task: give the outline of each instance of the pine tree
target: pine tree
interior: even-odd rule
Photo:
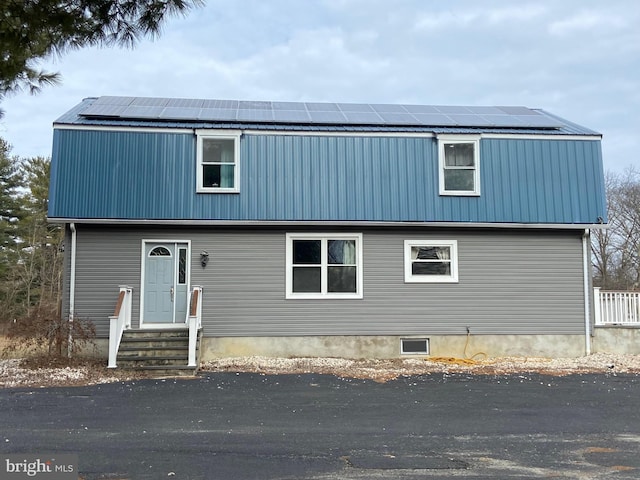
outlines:
[[[11,307],[15,302],[15,292],[11,284],[11,275],[16,262],[16,253],[19,236],[18,228],[20,220],[23,216],[20,197],[21,189],[24,185],[24,179],[20,169],[19,158],[10,156],[11,146],[4,140],[0,138],[0,303],[5,306],[0,313],[0,318],[5,317],[11,314]]]
[[[17,224],[22,213],[20,207],[19,190],[23,185],[23,179],[20,170],[19,160],[15,157],[10,157],[11,146],[4,140],[0,138],[0,249],[3,251],[14,248]]]
[[[19,263],[16,267],[16,272],[20,275],[26,303],[28,307],[47,304],[57,307],[59,299],[62,265],[62,258],[61,249],[63,238],[63,232],[60,225],[47,223],[48,194],[50,171],[50,159],[42,157],[34,157],[23,162],[25,175],[25,184],[28,192],[23,198],[23,217],[19,223],[18,231],[20,235],[18,253]]]
[[[25,90],[35,93],[43,86],[58,83],[60,74],[47,72],[38,69],[38,62],[73,49],[77,49],[87,46],[116,46],[132,47],[144,36],[154,37],[158,35],[166,17],[178,14],[185,14],[192,8],[204,4],[201,0],[0,0],[0,11],[2,15],[0,22],[0,100],[7,94]]]

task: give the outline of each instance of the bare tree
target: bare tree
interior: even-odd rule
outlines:
[[[630,167],[622,174],[607,172],[605,182],[608,204],[607,210],[609,226],[607,230],[595,230],[592,235],[592,254],[594,270],[594,284],[605,289],[635,290],[640,289],[640,171],[634,167]]]

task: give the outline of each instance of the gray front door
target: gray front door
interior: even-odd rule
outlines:
[[[189,269],[188,260],[188,244],[177,242],[145,242],[143,301],[144,302],[143,319],[144,325],[163,325],[184,324],[187,312],[188,282]]]

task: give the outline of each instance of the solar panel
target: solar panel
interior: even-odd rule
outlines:
[[[407,113],[390,113],[380,112],[379,114],[385,123],[391,124],[406,125],[416,125],[418,122],[415,116]]]
[[[343,112],[347,119],[347,123],[352,124],[383,124],[384,122],[382,118],[375,112],[371,111],[372,112]]]
[[[413,115],[417,120],[420,125],[433,126],[457,126],[456,122],[444,114],[414,113]]]
[[[407,113],[406,109],[403,105],[389,104],[372,104],[371,107],[378,113]]]
[[[203,106],[204,100],[192,99],[170,99],[166,105],[168,107],[175,107],[196,108],[202,108]]]
[[[306,103],[290,102],[273,102],[272,107],[274,111],[279,110],[302,110],[306,111]]]
[[[120,114],[126,110],[127,106],[123,105],[96,104],[95,103],[83,111],[82,115],[88,116],[111,117],[120,117]]]
[[[223,108],[202,108],[197,118],[198,120],[221,121],[229,121],[237,119],[237,109]]]
[[[309,123],[310,119],[310,115],[306,111],[298,110],[273,110],[273,119],[278,122],[291,123]]]
[[[340,110],[336,104],[330,103],[315,103],[306,103],[307,110],[311,112],[314,111],[331,112],[331,111],[335,112],[339,112]]]
[[[347,123],[346,117],[341,112],[337,111],[310,111],[311,121],[314,123]]]
[[[271,102],[255,101],[240,101],[238,107],[239,109],[244,110],[272,110]]]
[[[456,125],[461,126],[475,127],[491,125],[491,123],[484,117],[479,115],[469,114],[450,114],[446,116],[454,121]]]
[[[340,103],[336,106],[343,112],[373,112],[373,108],[367,104],[350,104]]]
[[[164,108],[163,106],[147,106],[129,105],[120,115],[121,117],[130,118],[159,118]]]
[[[162,119],[163,118],[178,119],[183,120],[187,120],[195,118],[198,118],[200,113],[202,109],[193,107],[177,107],[169,106],[165,107],[161,114]]]
[[[166,98],[157,98],[139,97],[135,97],[129,106],[153,107],[157,107],[166,106],[170,99]]]
[[[500,106],[499,109],[503,112],[510,115],[536,115],[539,113],[534,110],[525,107],[517,106]]]
[[[128,106],[134,101],[136,97],[129,97],[107,96],[102,96],[97,99],[92,105],[119,105]]]
[[[261,122],[264,121],[273,121],[273,114],[272,110],[248,109],[238,109],[237,116],[237,120],[240,121]]]
[[[228,122],[302,124],[340,124],[356,126],[379,125],[452,127],[557,128],[565,125],[562,121],[536,110],[518,106],[447,106],[306,102],[280,102],[189,99],[103,96],[94,100],[80,115],[86,117],[131,119],[180,120],[219,122]]]
[[[498,108],[489,106],[490,107],[484,106],[470,106],[466,107],[469,112],[474,114],[485,115],[491,115],[504,114],[504,112]]]
[[[436,110],[440,113],[447,114],[471,114],[470,110],[467,108],[463,106],[435,106]]]
[[[426,114],[435,113],[439,113],[439,111],[433,106],[419,105],[403,105],[406,110],[406,111],[413,114],[413,113]]]
[[[483,117],[486,118],[489,124],[496,127],[524,127],[524,123],[523,123],[512,116],[504,114],[488,115],[484,114]]]
[[[237,109],[240,101],[234,100],[203,100],[202,108],[206,108],[229,109]]]

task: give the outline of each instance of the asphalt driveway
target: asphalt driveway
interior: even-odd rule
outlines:
[[[212,373],[193,379],[150,380],[85,387],[0,390],[0,459],[2,454],[55,452],[78,454],[81,479],[364,479],[468,478],[477,479],[529,478],[640,479],[640,377],[632,375],[577,375],[558,377],[524,374],[497,377],[437,374],[399,379],[385,384],[317,375],[277,375]]]

